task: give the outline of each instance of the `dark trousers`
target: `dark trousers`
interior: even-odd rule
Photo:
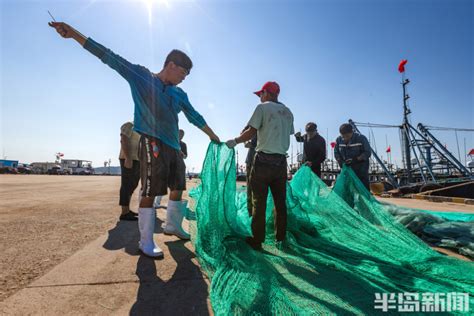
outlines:
[[[275,206],[274,212],[275,222],[276,240],[281,241],[285,240],[287,221],[286,192],[287,172],[286,157],[283,156],[280,164],[266,163],[261,161],[258,156],[261,153],[257,153],[251,172],[251,177],[250,181],[252,196],[252,222],[251,226],[253,235],[253,243],[257,244],[262,243],[265,239],[265,232],[266,206],[269,188],[272,194]]]
[[[140,179],[140,162],[135,160],[133,162],[132,168],[124,168],[125,159],[120,159],[121,173],[121,178],[120,197],[119,206],[129,206],[130,204],[131,197],[134,191],[137,187]]]
[[[316,174],[320,179],[321,177],[321,164],[319,164],[313,163],[311,167],[312,172]]]
[[[360,174],[356,173],[356,174],[361,181],[370,193],[370,182],[368,173],[362,173]]]
[[[364,165],[353,165],[352,168],[354,172],[364,185],[370,193],[370,186],[369,173],[368,166]]]

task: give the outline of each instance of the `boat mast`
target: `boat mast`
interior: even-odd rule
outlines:
[[[402,128],[401,126],[402,132],[402,137],[404,149],[404,154],[405,166],[407,174],[407,179],[408,183],[412,183],[412,173],[411,156],[410,147],[409,128],[409,123],[408,116],[411,112],[406,101],[410,98],[407,92],[406,86],[410,83],[409,79],[405,77],[405,70],[403,66],[403,71],[400,71],[402,75],[403,99],[403,111],[404,109]]]

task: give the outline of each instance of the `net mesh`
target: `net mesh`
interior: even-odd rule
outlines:
[[[343,168],[333,189],[329,189],[307,166],[300,169],[287,187],[288,224],[286,241],[282,244],[274,243],[273,207],[270,193],[267,205],[266,239],[261,252],[252,250],[244,241],[244,236],[251,236],[251,219],[248,215],[245,189],[236,185],[236,179],[234,151],[225,146],[210,143],[201,174],[202,184],[189,193],[193,200],[191,205],[197,220],[191,222],[192,239],[201,265],[211,280],[210,295],[213,310],[216,315],[267,315],[271,314],[286,315],[337,314],[351,315],[376,314],[379,310],[374,309],[375,293],[450,293],[454,292],[469,293],[469,304],[474,307],[474,264],[438,254],[395,220],[381,203],[377,202],[358,179],[350,168]]]

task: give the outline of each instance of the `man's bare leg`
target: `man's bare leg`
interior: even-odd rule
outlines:
[[[170,192],[169,196],[169,200],[174,201],[181,201],[182,197],[182,192],[184,191],[178,190],[174,190]]]
[[[149,208],[153,207],[153,203],[155,198],[155,196],[149,197],[145,197],[143,196],[140,202],[139,208]]]
[[[129,213],[130,211],[130,207],[128,206],[122,206],[121,209],[122,207],[122,211],[121,215],[125,215]]]

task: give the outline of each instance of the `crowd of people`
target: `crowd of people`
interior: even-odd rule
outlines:
[[[130,85],[134,106],[134,121],[125,123],[121,128],[121,142],[120,163],[122,171],[122,178],[119,203],[122,208],[121,220],[138,220],[140,234],[139,249],[146,255],[152,257],[163,257],[163,251],[154,241],[153,237],[156,214],[156,208],[161,207],[161,198],[169,193],[164,233],[186,240],[190,238],[189,233],[184,230],[182,225],[186,210],[186,202],[182,200],[182,193],[186,188],[186,169],[184,160],[187,156],[186,144],[181,141],[185,133],[178,127],[178,113],[183,112],[188,121],[204,132],[213,142],[221,143],[220,139],[208,125],[202,115],[195,110],[184,91],[177,86],[190,74],[193,64],[190,58],[181,50],[174,50],[169,53],[161,70],[155,73],[140,65],[133,64],[92,39],[83,35],[68,24],[61,22],[49,22],[63,38],[72,38],[88,51],[121,75]],[[289,148],[291,135],[304,144],[303,161],[317,176],[321,176],[321,164],[326,158],[326,142],[318,133],[316,124],[311,122],[306,125],[306,134],[294,133],[294,118],[290,109],[279,100],[280,86],[271,80],[255,93],[260,101],[240,135],[224,143],[231,149],[243,142],[249,150],[246,162],[247,167],[248,209],[252,220],[251,227],[253,236],[245,240],[254,250],[260,250],[265,237],[265,217],[268,192],[271,191],[275,207],[276,243],[282,243],[285,239],[287,220],[286,195],[287,175],[287,152]],[[343,124],[340,128],[341,136],[337,138],[334,153],[339,165],[349,165],[368,189],[369,187],[368,173],[371,150],[366,137],[354,132],[350,124]],[[141,187],[138,214],[130,211],[130,198],[141,180]]]

